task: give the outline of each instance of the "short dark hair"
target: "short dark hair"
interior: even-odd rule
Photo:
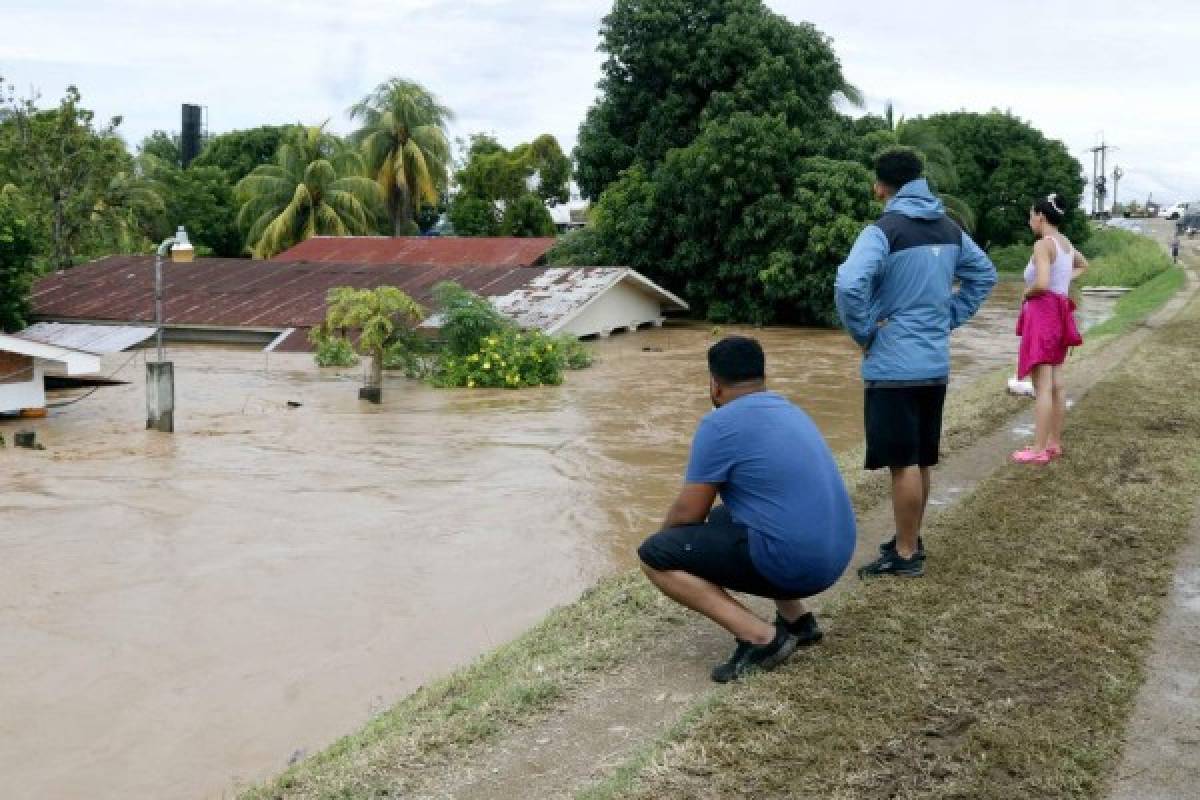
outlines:
[[[761,381],[765,380],[765,356],[762,348],[758,341],[752,338],[740,336],[731,336],[723,339],[709,349],[707,357],[710,373],[722,385],[731,385]]]
[[[1043,214],[1050,223],[1056,226],[1060,226],[1066,218],[1066,209],[1060,194],[1052,193],[1044,197],[1041,197],[1035,200],[1032,207],[1035,212]]]
[[[875,174],[878,182],[894,190],[898,190],[910,182],[922,177],[924,170],[924,162],[919,153],[912,148],[899,146],[889,148],[878,155],[875,161]]]

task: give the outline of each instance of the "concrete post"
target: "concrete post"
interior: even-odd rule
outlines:
[[[172,433],[174,429],[173,419],[174,415],[174,393],[173,362],[148,363],[146,376],[147,390],[147,428],[163,432]]]

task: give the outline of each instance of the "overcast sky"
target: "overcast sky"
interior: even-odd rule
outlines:
[[[329,120],[333,130],[348,130],[345,108],[390,75],[410,77],[433,89],[458,115],[453,134],[488,130],[510,145],[550,131],[570,149],[599,77],[598,26],[612,0],[18,0],[0,0],[0,74],[23,94],[34,88],[52,102],[70,82],[80,87],[86,105],[104,116],[123,115],[122,133],[134,144],[153,129],[178,130],[182,101],[207,105],[210,132],[281,122]],[[1111,0],[1005,0],[1001,2],[814,2],[770,0],[767,5],[795,20],[808,20],[832,37],[847,78],[865,92],[872,112],[892,98],[900,113],[911,116],[945,110],[1007,108],[1067,144],[1091,172],[1091,156],[1085,153],[1104,132],[1126,174],[1120,194],[1168,201],[1200,199],[1200,98],[1196,93],[1200,3],[1133,4]]]

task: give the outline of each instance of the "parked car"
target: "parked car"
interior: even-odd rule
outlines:
[[[1160,217],[1170,220],[1178,220],[1189,213],[1200,211],[1200,201],[1193,201],[1178,203],[1172,206],[1164,208],[1158,213]]]

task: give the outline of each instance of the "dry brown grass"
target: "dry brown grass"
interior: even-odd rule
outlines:
[[[822,647],[721,697],[688,729],[675,735],[625,791],[606,795],[642,798],[968,798],[972,800],[1098,797],[1117,762],[1122,732],[1140,681],[1147,647],[1168,590],[1174,555],[1186,532],[1200,472],[1200,304],[1194,303],[1184,316],[1155,335],[1079,404],[1070,419],[1069,458],[1046,469],[1006,467],[957,508],[944,513],[927,532],[939,542],[925,579],[868,583],[829,608],[830,635]]]

